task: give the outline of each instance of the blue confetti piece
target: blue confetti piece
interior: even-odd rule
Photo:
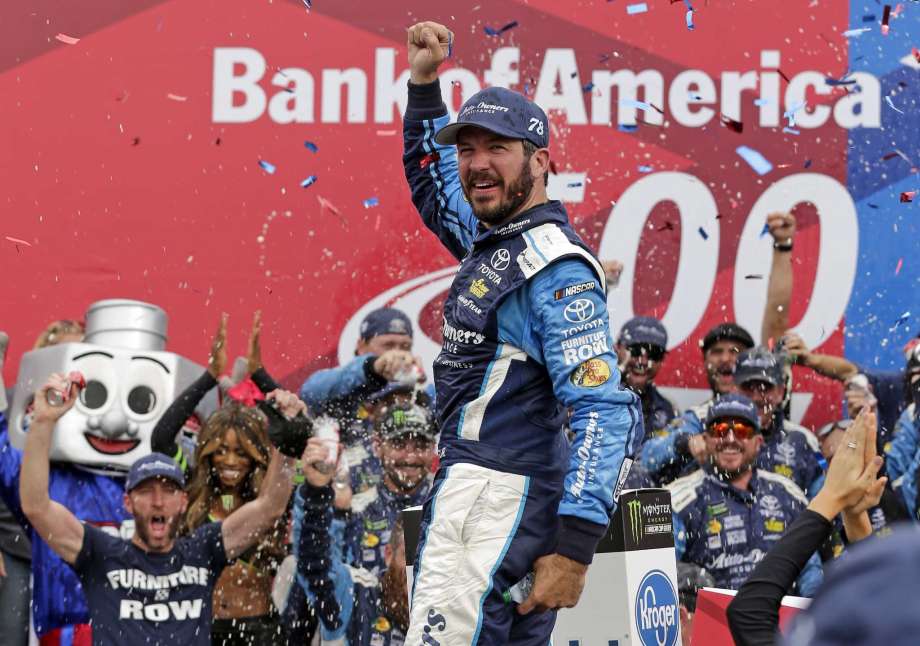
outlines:
[[[632,133],[636,131],[638,127],[637,125],[622,124],[618,124],[618,130],[622,132]]]
[[[453,36],[452,32],[449,32],[448,48],[448,52],[447,57],[450,58],[452,57],[452,48]]]
[[[312,9],[312,0],[303,0],[305,5],[308,10],[311,9]]]
[[[654,170],[652,166],[645,165],[641,165],[636,169],[641,173],[649,173],[654,171],[652,170]]]
[[[317,180],[317,176],[311,175],[302,181],[300,185],[302,188],[306,188],[314,184]]]
[[[688,93],[688,98],[693,101],[703,101],[704,99],[701,95],[694,93],[690,92],[692,93]]]
[[[648,8],[646,3],[635,3],[637,4],[627,5],[627,15],[634,15],[647,12]]]
[[[583,182],[571,182],[567,184],[567,188],[575,188],[583,186]]]
[[[701,225],[698,229],[699,234],[704,240],[708,240],[709,236],[705,230]]]
[[[372,197],[363,201],[363,205],[365,209],[375,207],[379,205],[379,199],[376,197]]]
[[[758,175],[764,175],[773,169],[773,165],[759,152],[747,146],[739,146],[736,150],[737,154],[743,158]]]
[[[866,23],[873,22],[877,19],[876,18],[875,14],[870,14],[862,16],[862,22]]]
[[[514,27],[518,26],[518,21],[512,21],[497,29],[495,29],[485,25],[484,29],[485,33],[490,36],[496,37],[509,30],[514,28]]]
[[[885,100],[886,102],[892,109],[901,114],[904,114],[904,112],[896,107],[895,106],[890,96],[885,96]]]
[[[765,222],[764,226],[759,235],[760,238],[764,237],[765,235],[769,233],[769,225]]]
[[[620,99],[619,102],[620,107],[630,107],[647,111],[651,111],[654,109],[649,103],[633,99]]]
[[[795,135],[800,135],[800,131],[789,127],[784,127],[783,130],[784,133]]]
[[[810,168],[812,164],[812,160],[808,159],[807,158],[804,164],[804,168]]]
[[[318,151],[318,146],[314,143],[309,141],[305,141],[304,146],[312,152],[315,153],[319,152]]]
[[[839,79],[825,78],[826,85],[834,87],[840,86],[855,85],[857,81],[854,79],[847,79],[845,74],[845,76]]]
[[[902,324],[908,321],[911,315],[909,311],[907,311],[900,316],[895,322],[892,329],[896,329],[898,327]]]
[[[871,30],[871,28],[861,28],[851,29],[846,31],[841,34],[845,37],[859,37],[864,33]]]
[[[592,91],[594,87],[594,83],[593,82],[589,82],[583,86],[583,92],[590,92]]]
[[[262,169],[269,174],[274,174],[276,170],[276,166],[267,161],[263,160],[259,160],[259,164]]]
[[[692,8],[686,12],[686,23],[688,30],[694,30],[693,14],[694,12]]]
[[[773,102],[769,99],[759,98],[754,100],[754,105],[759,107],[769,105]]]

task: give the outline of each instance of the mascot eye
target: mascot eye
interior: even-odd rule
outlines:
[[[138,386],[129,391],[127,402],[130,409],[135,413],[141,415],[147,414],[153,410],[156,404],[156,396],[153,390],[146,386]]]
[[[80,400],[83,405],[90,409],[97,409],[102,407],[106,402],[108,394],[105,385],[98,381],[94,380],[90,380],[80,394]]]

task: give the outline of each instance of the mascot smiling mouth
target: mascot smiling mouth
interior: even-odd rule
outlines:
[[[136,448],[140,443],[140,439],[111,439],[95,435],[89,432],[84,432],[84,436],[92,448],[100,453],[108,455],[119,455],[127,453]]]

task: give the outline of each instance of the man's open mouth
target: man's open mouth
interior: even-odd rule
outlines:
[[[115,440],[103,438],[89,433],[84,433],[84,435],[90,445],[98,452],[108,455],[119,455],[127,453],[134,449],[140,444],[140,440]]]
[[[165,515],[154,515],[150,517],[150,528],[152,533],[158,536],[162,536],[166,533],[168,524]]]

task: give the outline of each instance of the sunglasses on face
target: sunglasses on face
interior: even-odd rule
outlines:
[[[634,344],[627,347],[630,354],[633,358],[639,358],[645,355],[649,360],[656,361],[661,361],[665,354],[665,349],[659,346],[648,344]]]
[[[743,422],[737,421],[732,422],[726,421],[722,421],[711,424],[706,431],[712,436],[716,438],[726,438],[730,430],[737,440],[744,440],[751,439],[757,432],[754,426]]]

